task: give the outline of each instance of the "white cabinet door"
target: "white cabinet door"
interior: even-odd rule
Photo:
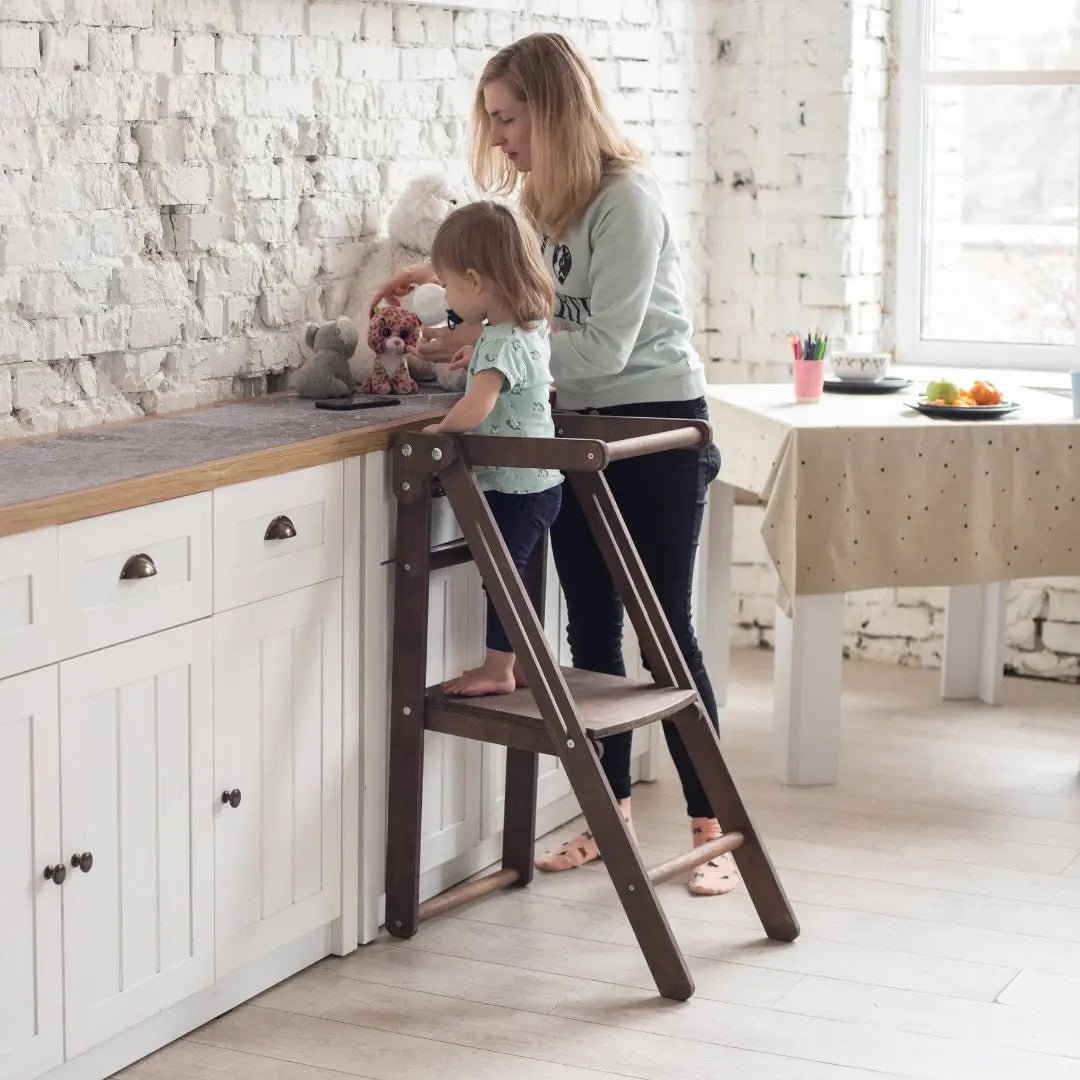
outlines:
[[[0,1080],[19,1080],[40,1074],[63,1060],[63,1017],[61,951],[61,887],[45,877],[45,869],[65,862],[60,833],[59,751],[57,697],[57,670],[55,666],[0,681],[0,868],[0,990]]]
[[[481,839],[482,777],[483,745],[476,741],[429,731],[425,732],[421,864],[422,873],[469,851]],[[433,573],[430,578],[426,685],[436,684],[482,662],[485,648],[486,606],[478,572],[472,562]]]
[[[342,630],[341,579],[336,579],[214,616],[216,880],[217,976],[265,955],[339,916],[341,909],[341,640]],[[237,791],[236,806],[222,797]]]
[[[213,893],[211,749],[212,713],[211,624],[205,619],[60,664],[62,840],[68,878],[62,888],[66,1041],[67,1055],[72,1058],[213,982]],[[89,853],[94,861],[87,873],[72,865],[72,857]]]

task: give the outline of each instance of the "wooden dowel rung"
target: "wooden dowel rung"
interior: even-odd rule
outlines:
[[[421,904],[418,917],[421,922],[444,913],[464,904],[502,888],[508,887],[520,879],[520,871],[511,868],[499,870],[476,880],[451,889]]]
[[[677,875],[688,871],[709,860],[737,849],[745,842],[742,832],[732,831],[649,869],[649,877],[653,884],[657,884]]]
[[[609,462],[671,450],[695,448],[703,443],[702,434],[696,428],[688,427],[675,430],[622,439],[607,444]]]

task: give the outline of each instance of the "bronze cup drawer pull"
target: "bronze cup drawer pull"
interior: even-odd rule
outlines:
[[[295,526],[289,517],[285,515],[280,515],[273,518],[265,531],[264,540],[269,541],[285,540],[295,537],[297,533]]]
[[[129,557],[124,564],[120,574],[120,580],[137,580],[149,578],[157,575],[157,569],[151,557],[144,553],[138,553]]]

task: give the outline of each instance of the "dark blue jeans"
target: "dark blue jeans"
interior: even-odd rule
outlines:
[[[563,484],[559,484],[542,492],[526,494],[510,494],[488,490],[484,494],[518,572],[522,574],[534,548],[558,516],[562,499]],[[513,648],[489,597],[487,603],[487,648],[504,652],[514,652]]]
[[[696,451],[671,451],[612,463],[604,473],[714,727],[718,728],[716,702],[692,625],[691,594],[693,571],[708,485],[717,475],[720,464],[719,450],[713,444]],[[562,507],[551,533],[555,562],[568,607],[568,639],[575,668],[624,676],[622,648],[623,607],[571,487],[567,486]],[[684,790],[688,813],[693,817],[714,817],[687,750],[673,724],[664,721],[665,737]],[[629,797],[632,732],[604,738],[602,764],[616,799]],[[707,405],[703,398],[682,402],[652,402],[595,410],[606,415],[707,419]]]

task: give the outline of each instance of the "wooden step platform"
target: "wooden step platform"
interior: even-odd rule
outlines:
[[[658,688],[654,685],[626,678],[562,667],[562,673],[575,704],[585,733],[592,740],[626,731],[670,717],[687,708],[698,708],[696,691],[676,688]],[[495,742],[515,748],[555,753],[544,721],[531,690],[524,688],[507,695],[470,698],[448,697],[438,685],[427,688],[426,728],[444,733]]]

